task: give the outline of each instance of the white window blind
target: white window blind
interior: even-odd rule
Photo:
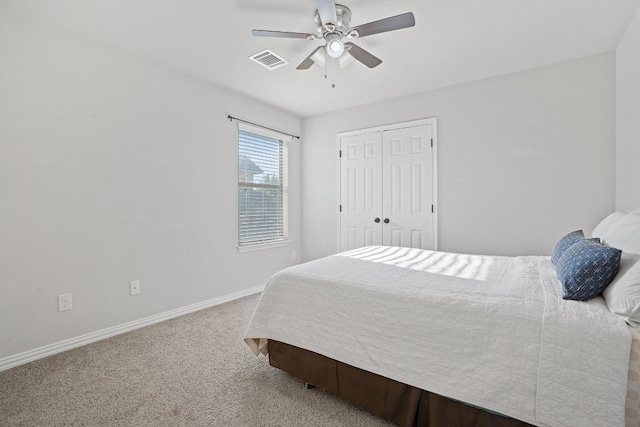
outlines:
[[[288,156],[288,144],[291,138],[285,135],[241,122],[239,122],[238,130],[238,245],[240,249],[256,248],[267,245],[288,241],[288,185],[287,178]]]

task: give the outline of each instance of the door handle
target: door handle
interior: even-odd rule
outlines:
[[[391,221],[387,218],[385,218],[383,222],[386,224],[387,224]]]
[[[375,218],[374,222],[376,223],[380,223],[380,218]]]

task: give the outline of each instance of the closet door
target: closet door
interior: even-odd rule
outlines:
[[[433,214],[432,210],[433,198],[433,170],[432,125],[422,125],[413,127],[384,131],[382,146],[383,182],[382,186],[383,202],[382,208],[383,216],[383,245],[430,249],[434,249]]]
[[[382,245],[382,136],[380,132],[341,138],[340,179],[340,247],[342,251],[370,245]]]

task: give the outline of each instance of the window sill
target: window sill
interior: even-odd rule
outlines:
[[[239,252],[247,252],[274,248],[279,247],[288,246],[290,242],[289,240],[284,240],[282,241],[274,242],[257,244],[241,246],[238,246],[237,248]]]

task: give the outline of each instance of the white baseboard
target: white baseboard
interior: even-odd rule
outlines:
[[[107,338],[164,321],[200,310],[218,305],[238,299],[243,297],[262,292],[266,285],[261,285],[255,287],[176,309],[130,322],[83,335],[48,345],[11,356],[0,359],[0,371],[6,370],[23,364]]]

